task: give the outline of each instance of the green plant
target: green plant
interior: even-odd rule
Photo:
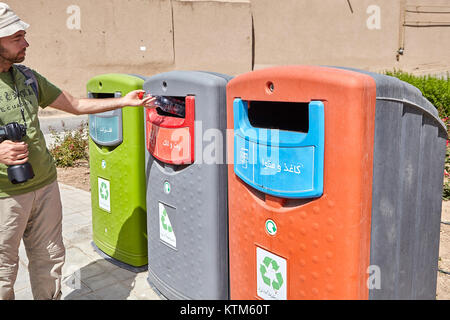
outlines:
[[[82,121],[78,128],[74,130],[69,130],[65,127],[65,123],[61,121],[63,129],[63,133],[58,133],[54,128],[50,127],[49,128],[51,135],[54,141],[50,146],[50,152],[55,160],[55,164],[59,167],[69,167],[73,166],[77,160],[89,160],[88,141],[88,126],[87,122]]]

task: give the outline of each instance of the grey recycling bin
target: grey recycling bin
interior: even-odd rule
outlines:
[[[443,171],[446,149],[447,132],[444,124],[439,117],[437,109],[424,97],[419,89],[394,77],[350,68],[345,69],[370,75],[376,83],[375,137],[374,146],[370,260],[370,265],[379,268],[381,275],[380,286],[369,291],[369,299],[436,299],[437,271],[439,252],[441,210],[442,205]]]
[[[215,73],[192,71],[174,71],[150,77],[144,84],[144,90],[154,96],[176,100],[184,109],[181,115],[165,112],[163,108],[149,109],[145,110],[146,134],[147,223],[148,225],[149,283],[168,299],[227,299],[229,295],[228,284],[227,189],[227,169],[225,161],[226,115],[226,86],[231,77]]]

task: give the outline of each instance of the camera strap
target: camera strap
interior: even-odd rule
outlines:
[[[20,97],[19,91],[17,86],[14,74],[14,66],[12,65],[10,69],[9,69],[15,90],[19,104],[20,109],[25,128],[26,128],[26,121],[24,113],[24,108],[21,100]]]

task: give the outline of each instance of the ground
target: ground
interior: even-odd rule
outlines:
[[[58,168],[58,178],[59,182],[87,191],[90,191],[89,171],[88,162],[86,161],[81,161],[76,164],[76,166],[69,168]],[[441,219],[444,223],[441,223],[440,241],[439,260],[438,265],[439,269],[446,272],[450,272],[450,224],[445,224],[450,222],[450,201],[444,201],[442,204],[442,217]],[[438,300],[450,300],[450,274],[446,274],[442,272],[438,272],[437,279],[437,292],[436,296]]]
[[[58,181],[65,184],[87,191],[90,191],[90,186],[89,165],[87,161],[77,161],[74,167],[62,168],[57,168],[58,177]]]

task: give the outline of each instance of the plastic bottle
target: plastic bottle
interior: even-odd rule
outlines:
[[[153,96],[156,98],[154,102],[154,104],[161,108],[164,112],[170,113],[173,114],[183,117],[185,117],[185,104],[186,103],[181,100],[175,98],[163,96]]]

